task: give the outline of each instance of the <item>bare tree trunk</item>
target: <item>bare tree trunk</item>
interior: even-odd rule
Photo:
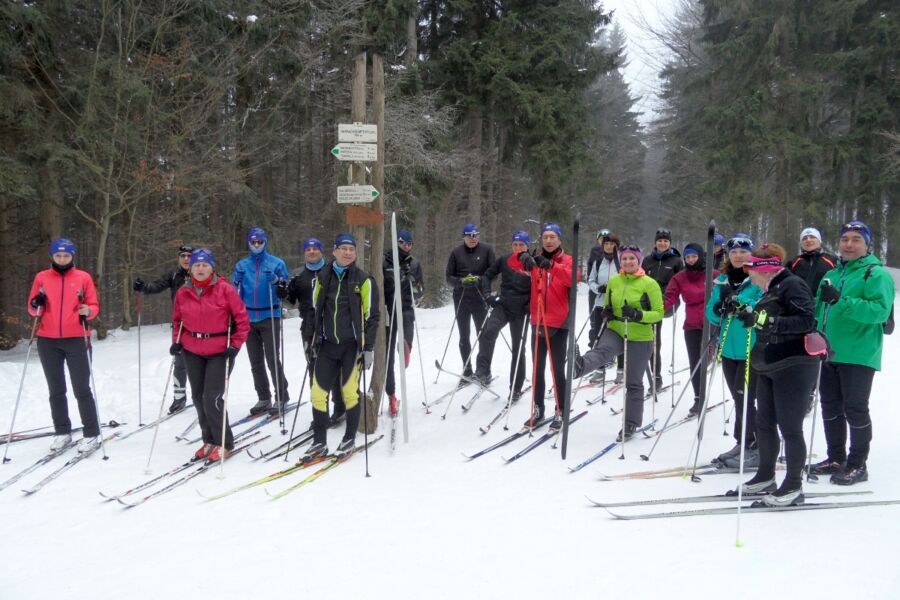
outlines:
[[[366,82],[367,78],[366,67],[367,56],[364,50],[356,56],[354,64],[354,72],[351,90],[351,118],[353,122],[364,123],[366,119]],[[361,266],[365,265],[365,248],[366,230],[364,226],[355,225],[350,228],[357,241],[357,263]],[[355,163],[351,166],[351,184],[365,184],[365,168],[363,164]]]
[[[469,111],[467,127],[472,166],[469,176],[468,185],[468,208],[467,212],[469,220],[479,225],[482,219],[482,178],[483,156],[482,151],[483,131],[483,118],[481,106],[476,106]]]
[[[384,70],[382,56],[376,53],[372,56],[373,118],[378,130],[378,157],[373,166],[372,175],[372,185],[381,192],[374,204],[373,209],[383,216],[384,210],[384,142],[385,138],[384,125],[385,92],[384,85]],[[378,326],[374,349],[375,351],[371,384],[373,402],[366,404],[366,410],[372,411],[368,414],[369,433],[374,432],[377,427],[377,417],[385,382],[387,354],[385,328]],[[382,265],[382,258],[384,251],[385,236],[383,223],[374,224],[371,240],[372,244],[372,256],[370,272],[374,279],[380,292],[377,296],[381,317],[381,322],[386,325],[389,321],[389,315],[384,304],[384,279]],[[394,291],[399,294],[399,281]],[[365,420],[361,420],[361,425],[365,425]]]

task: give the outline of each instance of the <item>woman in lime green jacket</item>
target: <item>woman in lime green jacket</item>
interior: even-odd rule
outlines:
[[[616,356],[625,352],[627,366],[625,376],[626,395],[624,431],[620,431],[618,440],[630,438],[642,423],[644,396],[643,376],[652,352],[653,331],[651,325],[663,319],[663,303],[661,290],[657,282],[648,276],[641,267],[642,254],[637,246],[623,246],[620,250],[621,273],[610,279],[607,286],[605,306],[601,314],[601,319],[605,326],[601,325],[602,332],[595,348],[575,360],[575,378],[598,369],[612,361]]]

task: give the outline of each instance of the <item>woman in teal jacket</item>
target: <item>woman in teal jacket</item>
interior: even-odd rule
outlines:
[[[743,267],[750,255],[754,245],[749,235],[738,233],[726,242],[726,256],[721,273],[716,279],[706,310],[706,316],[712,325],[720,327],[720,340],[723,375],[735,404],[734,447],[718,456],[714,461],[729,467],[739,467],[743,422],[743,413],[745,369],[747,362],[748,336],[751,348],[755,340],[755,333],[733,317],[734,309],[740,306],[754,306],[763,294],[762,290],[751,282]],[[758,465],[758,451],[755,447],[756,435],[755,374],[751,368],[748,390],[747,425],[745,440],[745,466],[750,467]]]
[[[662,320],[663,314],[662,293],[659,284],[645,273],[641,266],[641,252],[636,246],[623,246],[620,250],[621,273],[610,279],[607,286],[605,306],[600,319],[606,323],[595,347],[582,357],[576,357],[574,377],[597,370],[625,351],[627,337],[626,368],[625,378],[626,386],[625,425],[617,441],[630,438],[642,424],[644,396],[643,376],[652,352],[653,324]]]

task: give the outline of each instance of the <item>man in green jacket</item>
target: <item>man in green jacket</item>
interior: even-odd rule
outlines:
[[[895,294],[892,279],[878,258],[872,254],[872,236],[870,228],[860,221],[852,221],[841,227],[839,248],[841,257],[838,265],[824,276],[817,293],[817,322],[829,341],[835,355],[823,363],[819,386],[821,395],[822,415],[828,450],[827,459],[812,466],[813,474],[832,474],[831,482],[840,485],[851,485],[868,479],[866,464],[872,437],[872,427],[868,404],[875,371],[880,370],[883,338],[883,325],[889,316]],[[848,424],[850,433],[850,450],[848,455],[846,448]]]

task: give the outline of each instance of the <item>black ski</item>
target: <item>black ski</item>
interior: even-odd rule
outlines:
[[[539,437],[530,444],[509,458],[503,458],[506,464],[516,461],[547,441],[559,434],[559,430],[555,430],[551,429]],[[588,410],[584,410],[570,420],[570,424],[577,421],[587,414]]]
[[[579,262],[579,244],[580,214],[575,219],[573,225],[572,268],[571,284],[569,292],[568,321],[569,330],[567,354],[565,389],[565,394],[563,398],[562,414],[561,459],[566,460],[568,436],[570,421],[569,414],[573,398],[573,383],[574,363],[576,352],[575,320],[577,308],[577,293]]]
[[[900,500],[882,500],[880,501],[856,501],[838,502],[806,503],[797,505],[777,507],[744,505],[739,507],[742,513],[782,512],[820,510],[885,506],[896,505],[900,504]],[[628,515],[617,513],[605,508],[610,515],[619,520],[633,520],[712,515],[728,515],[737,514],[738,506],[721,507],[680,511],[674,511]]]
[[[532,428],[526,426],[518,431],[488,447],[473,454],[469,455],[463,454],[467,459],[472,460],[491,452],[512,442],[550,423],[551,418],[544,418],[543,420],[536,422]]]
[[[739,501],[736,493],[732,491],[724,494],[707,495],[688,497],[680,497],[617,502],[602,502],[587,498],[593,505],[603,508],[616,508],[638,506],[648,506],[670,504],[682,504]],[[835,491],[833,492],[814,492],[804,493],[805,498],[814,498],[871,494],[871,491]],[[757,493],[753,494],[743,494],[741,499],[748,501],[765,496],[765,493]]]

